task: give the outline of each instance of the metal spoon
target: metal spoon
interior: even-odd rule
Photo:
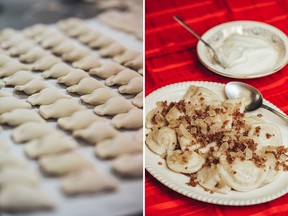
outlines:
[[[211,45],[201,38],[201,36],[197,33],[190,27],[181,19],[177,16],[173,16],[174,19],[185,28],[198,39],[202,42],[209,48],[212,50],[214,59],[215,59],[216,63],[223,67],[224,69],[227,68],[227,65],[221,61],[217,54],[215,50]]]
[[[225,88],[225,92],[226,94],[229,99],[241,98],[241,97],[245,99],[245,105],[246,103],[245,111],[253,111],[261,107],[270,111],[277,115],[281,118],[288,123],[288,116],[287,116],[272,108],[264,104],[263,103],[263,97],[261,93],[255,88],[254,87],[244,83],[240,82],[230,82],[226,84]]]

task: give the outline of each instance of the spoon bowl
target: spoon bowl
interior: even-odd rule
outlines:
[[[261,107],[270,111],[277,115],[281,118],[288,123],[288,118],[287,116],[268,106],[264,104],[263,103],[263,97],[261,93],[257,89],[252,86],[245,83],[239,82],[230,82],[226,84],[225,89],[226,96],[230,99],[243,98],[245,102],[245,111],[252,111],[256,110]]]

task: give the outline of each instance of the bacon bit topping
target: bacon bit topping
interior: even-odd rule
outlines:
[[[162,162],[158,162],[158,165],[162,165]]]
[[[266,138],[269,139],[273,136],[272,135],[268,133],[266,133]]]
[[[257,113],[257,117],[261,118],[262,116],[263,118],[263,115],[259,113],[258,115]]]

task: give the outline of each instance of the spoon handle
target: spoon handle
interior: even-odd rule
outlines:
[[[288,116],[287,116],[272,108],[264,104],[262,104],[261,107],[266,109],[272,112],[277,115],[281,118],[288,123]]]
[[[177,16],[173,16],[174,19],[185,28],[198,39],[201,41],[207,46],[214,51],[214,49],[209,45],[211,44],[209,44],[201,38],[202,37],[198,34],[190,27],[181,19]]]

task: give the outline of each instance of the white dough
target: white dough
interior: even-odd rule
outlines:
[[[90,55],[86,56],[77,61],[73,62],[72,65],[73,67],[84,70],[88,70],[96,67],[99,67],[101,64],[99,60],[99,57],[96,55]]]
[[[48,105],[53,103],[57,101],[58,99],[63,98],[71,98],[71,96],[63,94],[58,89],[49,87],[43,89],[38,93],[32,95],[27,98],[27,102],[28,102],[33,105]]]
[[[61,34],[56,34],[53,32],[55,34],[51,35],[50,35],[44,38],[43,39],[41,42],[41,46],[44,48],[49,49],[54,47],[60,44],[66,40],[68,39],[63,35]]]
[[[82,129],[86,128],[94,122],[99,121],[106,121],[106,119],[98,116],[91,112],[87,110],[82,110],[84,111],[78,111],[74,113],[70,116],[61,118],[58,119],[58,125],[62,128],[66,130],[70,130],[74,131],[75,130]]]
[[[18,56],[25,53],[29,50],[35,46],[32,42],[28,41],[27,42],[18,44],[9,49],[9,54],[12,56]]]
[[[7,96],[5,97],[0,97],[0,105],[1,103],[0,110],[0,114],[6,113],[18,108],[27,108],[25,109],[31,108],[31,105],[13,96]]]
[[[88,26],[84,25],[77,25],[73,28],[70,28],[65,31],[70,37],[78,37],[84,34],[91,29]]]
[[[50,133],[40,138],[30,142],[25,145],[25,153],[31,158],[37,158],[46,155],[71,151],[77,147],[77,143],[74,139],[69,137],[64,134],[60,133]]]
[[[119,87],[119,92],[123,94],[123,93],[128,94],[138,94],[138,93],[143,91],[143,77],[135,77],[133,78],[129,81],[127,85],[123,85]]]
[[[80,36],[78,38],[79,41],[85,44],[87,44],[92,41],[96,40],[98,38],[102,35],[102,33],[90,30],[91,31],[86,32],[86,34],[83,34]]]
[[[47,55],[42,58],[36,61],[33,65],[33,70],[37,70],[42,71],[50,69],[52,66],[60,62],[60,60],[54,56],[52,55]]]
[[[0,57],[0,65],[1,67],[10,61],[12,61],[12,58],[9,56],[5,54],[2,54],[1,52]]]
[[[79,83],[75,85],[73,85],[67,88],[67,91],[72,93],[76,93],[82,95],[89,94],[93,92],[95,90],[101,87],[104,87],[104,84],[96,79],[92,77],[86,77],[82,79],[81,79]]]
[[[116,115],[116,114],[128,112],[129,110],[134,108],[136,107],[132,105],[130,101],[124,98],[125,97],[113,97],[107,100],[104,104],[96,106],[94,109],[94,112],[99,115]]]
[[[52,48],[52,53],[56,55],[63,55],[64,53],[68,53],[75,49],[76,47],[76,46],[73,42],[68,40],[69,41],[63,41],[65,42],[61,43],[58,45]]]
[[[117,183],[115,179],[110,176],[95,170],[91,169],[87,169],[85,170],[81,170],[70,174],[64,177],[61,182],[61,189],[65,194],[70,195],[75,195],[85,193],[96,193],[102,191],[113,190],[117,189],[118,184]]]
[[[1,46],[2,48],[7,49],[16,45],[20,43],[25,43],[26,39],[27,40],[22,34],[16,33],[17,34],[12,34],[11,36],[6,38],[6,39],[2,41]]]
[[[111,158],[117,157],[117,156],[125,154],[130,154],[140,152],[142,152],[143,147],[142,144],[136,143],[135,140],[134,140],[127,136],[123,134],[120,134],[111,139],[105,140],[100,142],[95,145],[95,151],[96,155],[102,159]]]
[[[89,71],[89,72],[91,75],[95,75],[101,78],[105,79],[111,76],[116,74],[125,69],[125,67],[117,63],[113,62],[105,62],[98,68],[94,68]]]
[[[47,55],[49,54],[42,48],[40,47],[34,47],[25,53],[21,55],[20,54],[19,60],[22,62],[32,63],[42,58]]]
[[[113,43],[114,43],[114,40],[112,38],[108,37],[105,35],[101,35],[101,36],[97,38],[98,39],[92,41],[88,43],[88,46],[92,48],[102,48],[108,46]]]
[[[80,138],[90,143],[92,143],[94,144],[98,142],[106,139],[110,139],[117,135],[119,132],[109,124],[106,122],[94,122],[86,128],[84,129],[75,130],[73,133],[73,136],[77,138]]]
[[[112,165],[111,167],[114,172],[124,177],[139,177],[143,176],[143,153],[139,153],[137,154],[120,156],[113,160]]]
[[[138,107],[141,108],[143,107],[143,91],[139,93],[133,98],[132,103],[133,104]]]
[[[33,122],[29,122],[21,125],[14,129],[12,133],[12,137],[15,142],[18,143],[24,142],[39,138],[46,135],[56,130],[48,126],[48,124],[44,123]]]
[[[90,50],[82,48],[77,47],[69,52],[63,54],[62,56],[63,60],[68,61],[77,61],[85,57],[86,56],[90,55],[93,53]]]
[[[10,184],[19,183],[24,185],[28,185],[35,186],[39,185],[40,181],[40,177],[34,172],[30,171],[30,170],[17,167],[3,167],[5,168],[1,169],[0,176],[0,187],[2,188]]]
[[[110,77],[106,79],[105,83],[107,86],[120,85],[124,85],[128,84],[131,79],[137,77],[141,77],[141,75],[135,71],[128,69],[126,69],[120,72],[115,75],[111,76]]]
[[[143,56],[142,54],[138,54],[136,57],[124,63],[124,66],[131,68],[135,70],[137,70],[143,68]]]
[[[102,88],[98,88],[95,90],[90,94],[84,95],[80,97],[83,102],[93,105],[97,105],[105,103],[107,100],[111,98],[116,96],[116,95],[110,88],[104,87],[100,87]]]
[[[50,175],[62,175],[67,174],[71,172],[87,168],[89,168],[93,167],[93,164],[89,162],[89,161],[85,159],[79,154],[73,151],[71,152],[54,155],[42,156],[39,161],[39,164],[42,170],[46,173]]]
[[[22,169],[27,169],[27,167],[28,167],[26,162],[17,158],[14,156],[9,154],[9,152],[7,155],[7,152],[0,152],[0,169],[2,169],[10,167],[18,167]]]
[[[32,26],[24,29],[23,32],[24,35],[28,37],[32,37],[32,38],[40,34],[42,34],[40,35],[44,34],[47,29],[47,27],[45,25],[41,24],[36,24]]]
[[[30,70],[31,68],[30,66],[23,64],[15,60],[12,60],[3,65],[0,69],[0,77],[5,77],[10,76],[14,74],[18,71],[25,70]]]
[[[142,54],[138,51],[132,50],[126,50],[126,51],[118,55],[113,57],[113,60],[118,63],[123,64],[126,62],[127,62],[135,58],[139,55],[140,55]]]
[[[46,105],[41,105],[39,109],[39,112],[42,117],[46,119],[53,118],[58,118],[70,116],[72,113],[85,109],[83,106],[81,106],[70,99],[65,98],[61,98],[52,104]]]
[[[3,188],[0,193],[0,206],[2,210],[9,211],[17,211],[21,212],[29,210],[46,209],[50,209],[54,208],[54,202],[45,194],[38,189],[34,187],[20,184],[14,184]]]
[[[6,153],[10,151],[10,147],[5,143],[3,139],[0,139],[0,155],[2,153]]]
[[[33,73],[29,71],[17,71],[16,73],[9,77],[4,78],[3,81],[7,84],[5,85],[9,86],[23,85],[30,81],[34,78]]]
[[[118,55],[124,52],[125,51],[125,47],[119,43],[117,42],[115,42],[105,47],[101,48],[99,52],[101,56],[106,57],[112,57],[116,55]]]
[[[112,124],[117,128],[133,129],[137,129],[141,127],[143,127],[143,110],[141,109],[132,109],[127,112],[128,113],[119,114],[117,115],[112,118]]]
[[[40,91],[48,86],[47,85],[47,84],[41,80],[36,78],[35,78],[23,85],[19,85],[15,86],[15,90],[22,91],[29,95],[33,94]]]
[[[80,69],[72,69],[68,74],[64,76],[57,79],[57,82],[63,84],[65,84],[67,86],[71,86],[76,84],[80,82],[80,80],[81,80],[86,77],[89,77],[89,74],[84,71]]]
[[[40,117],[38,113],[34,112],[35,111],[28,109],[18,108],[16,109],[15,109],[10,112],[5,113],[0,116],[0,122],[1,124],[5,123],[11,126],[15,126],[28,122],[36,122],[43,123],[46,121]]]
[[[46,79],[51,77],[52,78],[57,78],[62,77],[68,74],[72,69],[69,65],[66,64],[61,62],[62,63],[58,63],[54,65],[48,70],[44,71],[41,75],[42,77]]]

